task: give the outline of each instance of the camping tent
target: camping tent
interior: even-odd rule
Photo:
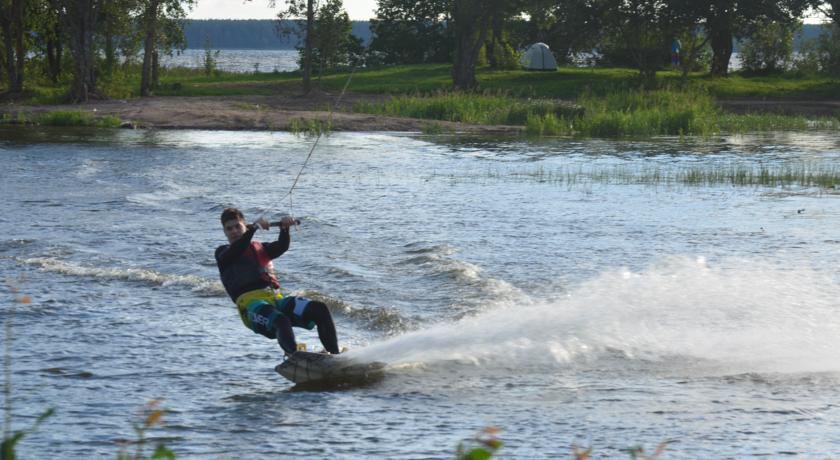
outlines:
[[[520,63],[526,70],[556,70],[557,65],[554,57],[549,48],[546,44],[540,42],[530,45],[522,55],[520,59]]]

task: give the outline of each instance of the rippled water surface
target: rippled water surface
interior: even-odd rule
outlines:
[[[231,72],[282,72],[293,71],[299,68],[298,62],[299,54],[297,50],[260,50],[224,49],[222,50],[213,50],[211,56],[214,60],[216,69]],[[185,49],[170,56],[166,55],[161,57],[161,64],[165,67],[182,67],[200,69],[205,68],[206,54],[205,49]]]
[[[135,437],[130,422],[144,402],[163,397],[166,425],[149,433],[184,458],[354,458],[451,458],[458,442],[485,426],[501,426],[504,458],[565,458],[573,445],[594,447],[594,458],[627,457],[623,449],[641,444],[650,452],[662,441],[676,458],[721,458],[794,454],[816,458],[840,456],[840,195],[836,189],[687,184],[671,179],[686,170],[838,168],[840,141],[834,134],[808,133],[650,141],[461,139],[366,133],[336,134],[322,140],[293,195],[293,210],[303,224],[292,233],[292,249],[276,262],[285,292],[324,297],[334,313],[342,342],[358,357],[388,362],[386,378],[366,386],[299,391],[272,371],[282,354],[276,343],[245,330],[218,282],[212,251],[225,240],[217,217],[224,206],[237,205],[250,217],[269,207],[273,218],[291,210],[286,194],[313,140],[282,133],[187,131],[81,131],[4,128],[1,133],[3,211],[0,215],[0,274],[33,298],[11,310],[9,287],[4,287],[2,322],[12,324],[13,427],[27,427],[50,406],[57,412],[21,443],[23,458],[115,458],[118,439]],[[298,336],[314,348],[318,339],[305,331]]]

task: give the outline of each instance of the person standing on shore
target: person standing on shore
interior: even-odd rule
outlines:
[[[681,43],[679,39],[675,37],[672,42],[671,47],[671,62],[673,70],[678,70],[681,62],[680,56],[681,48]]]
[[[293,327],[299,327],[311,330],[316,327],[319,338],[326,351],[331,354],[339,354],[336,329],[328,307],[324,303],[297,296],[283,297],[279,290],[280,285],[274,271],[272,260],[277,258],[288,250],[290,243],[289,227],[295,223],[294,219],[285,216],[279,223],[280,231],[277,241],[264,244],[258,241],[253,241],[253,237],[258,228],[268,230],[271,224],[262,216],[255,224],[246,224],[244,216],[237,208],[226,208],[221,215],[221,222],[229,244],[219,246],[214,253],[222,282],[227,293],[237,306],[240,317],[244,325],[256,333],[277,341],[286,354],[290,356],[298,350]]]

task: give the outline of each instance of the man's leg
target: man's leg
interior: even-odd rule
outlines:
[[[322,344],[327,351],[332,354],[336,354],[340,353],[338,345],[336,329],[332,318],[328,308],[323,302],[317,301],[308,301],[304,310],[301,316],[304,324],[309,324],[314,323],[317,327],[318,335]]]
[[[279,314],[274,321],[277,341],[287,355],[291,355],[297,351],[297,346],[291,321],[285,315]]]
[[[246,313],[248,321],[246,324],[255,332],[272,339],[276,338],[279,344],[286,354],[291,355],[296,351],[297,346],[294,333],[292,327],[292,321],[286,316],[274,305],[264,302],[255,302],[247,307]]]

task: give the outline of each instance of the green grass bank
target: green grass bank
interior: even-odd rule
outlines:
[[[645,137],[661,135],[710,135],[721,132],[733,133],[776,130],[840,129],[840,117],[809,120],[803,117],[768,114],[727,114],[717,107],[711,95],[700,89],[683,90],[666,88],[660,90],[624,89],[604,94],[586,93],[580,96],[575,104],[549,99],[529,99],[497,94],[436,93],[425,95],[394,96],[383,102],[373,103],[365,102],[356,104],[355,111],[380,115],[401,116],[434,120],[480,124],[501,124],[524,125],[527,134],[538,136],[575,135],[594,137]],[[433,124],[428,131],[435,132]]]
[[[498,71],[485,68],[478,69],[477,76],[480,91],[499,92],[522,98],[576,99],[584,94],[602,95],[619,90],[639,87],[638,71],[625,68],[591,68],[561,67],[555,72],[532,72],[521,70]],[[659,87],[689,87],[702,90],[715,98],[840,100],[840,78],[792,73],[758,76],[752,76],[736,73],[726,78],[716,78],[700,73],[690,74],[684,82],[678,72],[663,71],[656,74]],[[201,69],[165,68],[161,70],[160,85],[153,93],[159,96],[226,96],[264,94],[275,94],[280,90],[299,87],[300,72],[229,73],[220,71],[207,76]],[[355,71],[349,90],[358,93],[403,95],[452,91],[451,66],[446,64],[419,64],[372,69],[363,69]],[[140,72],[137,66],[118,70],[114,75],[100,79],[100,90],[106,96],[112,98],[139,97]],[[41,81],[28,80],[26,89],[34,95],[28,102],[39,104],[58,103],[69,87],[67,82],[54,86]],[[313,79],[316,87],[332,91],[340,90],[350,75],[349,71],[329,72],[320,79]]]

